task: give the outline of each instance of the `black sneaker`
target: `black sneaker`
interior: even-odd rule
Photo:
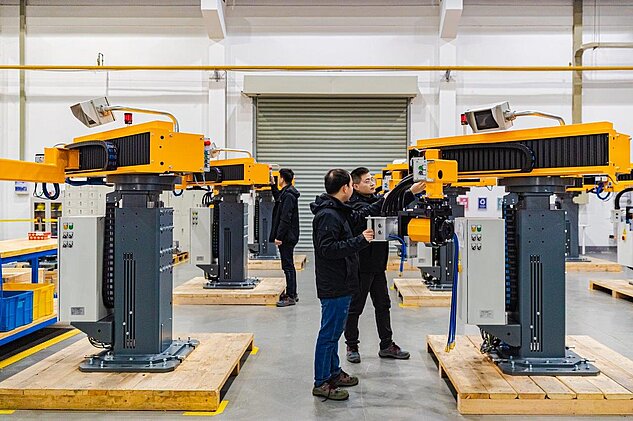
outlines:
[[[277,307],[283,307],[292,306],[296,304],[295,300],[293,298],[286,296],[282,298],[280,298],[280,299],[276,304]]]
[[[294,300],[297,304],[299,301],[299,297],[297,293],[294,297]]]
[[[410,353],[401,349],[401,348],[392,342],[392,344],[387,348],[380,350],[378,354],[380,358],[404,359],[410,359]]]

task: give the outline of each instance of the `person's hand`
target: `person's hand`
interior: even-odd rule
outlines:
[[[282,241],[277,239],[275,239],[274,242],[276,246],[278,246],[282,245]]]
[[[274,176],[271,175],[270,178],[270,185],[276,185],[277,183],[276,184]]]
[[[410,190],[412,193],[417,195],[418,194],[423,192],[426,188],[425,182],[423,181],[419,181],[411,186]]]
[[[374,238],[374,231],[371,229],[367,229],[361,233],[367,242],[371,242]]]

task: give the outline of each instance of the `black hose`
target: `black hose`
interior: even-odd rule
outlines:
[[[406,191],[413,183],[413,175],[408,175],[401,180],[394,188],[389,194],[386,198],[380,211],[384,214],[386,212],[392,213],[400,210],[401,198]]]
[[[616,195],[615,200],[615,209],[618,210],[620,209],[620,199],[623,194],[633,191],[633,187],[629,187],[621,191]]]
[[[50,195],[47,189],[47,183],[42,183],[42,187],[44,196],[48,199],[51,200],[55,200],[59,197],[60,193],[60,187],[58,183],[53,183],[54,193],[53,195]]]

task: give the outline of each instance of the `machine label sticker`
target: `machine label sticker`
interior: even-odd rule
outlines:
[[[81,316],[85,315],[85,307],[71,307],[71,315],[76,316]]]

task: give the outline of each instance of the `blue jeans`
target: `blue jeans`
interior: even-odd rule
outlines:
[[[341,371],[338,353],[338,344],[345,327],[349,307],[351,300],[351,296],[344,296],[342,297],[321,299],[321,325],[316,344],[315,355],[315,386],[318,387],[331,378],[338,375]]]

